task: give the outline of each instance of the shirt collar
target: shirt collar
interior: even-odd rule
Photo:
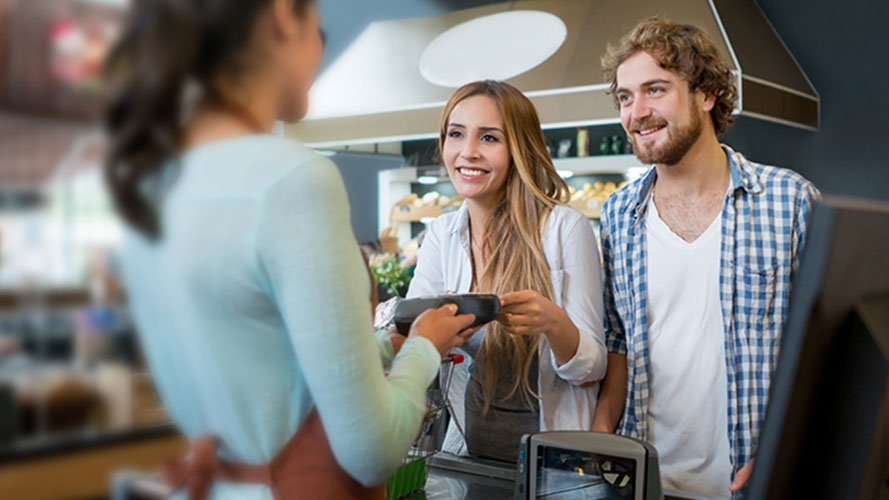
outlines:
[[[639,181],[636,203],[632,211],[633,218],[635,224],[642,220],[651,194],[654,182],[657,176],[657,172],[655,167],[651,166],[647,172],[642,177]]]
[[[738,189],[742,189],[752,194],[758,194],[764,190],[757,174],[749,161],[745,157],[728,146],[721,145],[729,162],[731,187],[730,191],[733,195]],[[636,201],[633,212],[634,223],[638,223],[644,215],[657,175],[657,169],[652,165],[639,181]]]
[[[468,208],[465,201],[457,211],[457,215],[452,224],[450,228],[450,233],[458,233],[464,230],[467,231],[469,230],[469,219]]]
[[[752,163],[745,158],[742,154],[735,151],[728,146],[722,145],[729,161],[733,194],[738,189],[742,189],[751,194],[760,194],[764,189],[758,174],[753,167]]]
[[[450,229],[450,233],[458,235],[458,241],[460,241],[461,245],[468,254],[470,254],[470,233],[468,208],[465,200],[458,210]]]

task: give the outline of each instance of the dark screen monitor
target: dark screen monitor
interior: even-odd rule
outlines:
[[[808,237],[794,281],[777,369],[772,380],[767,412],[759,442],[754,470],[746,497],[750,500],[820,499],[867,500],[889,499],[889,328],[889,204],[845,199],[828,198],[815,206],[810,221]]]

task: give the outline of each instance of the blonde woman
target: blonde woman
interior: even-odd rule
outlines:
[[[478,81],[460,88],[451,96],[442,116],[439,145],[450,180],[466,201],[459,211],[442,216],[431,223],[419,253],[418,266],[407,297],[452,293],[485,292],[498,294],[502,303],[501,316],[471,337],[463,347],[470,359],[453,384],[450,396],[453,417],[443,449],[458,454],[515,462],[520,436],[531,431],[562,429],[591,430],[600,381],[606,370],[602,294],[598,250],[591,224],[581,213],[564,205],[569,190],[552,165],[534,106],[519,90],[501,81]]]

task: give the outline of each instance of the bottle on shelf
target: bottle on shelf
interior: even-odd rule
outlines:
[[[622,138],[617,135],[613,135],[611,139],[611,143],[610,154],[618,155],[622,153],[623,147],[623,142]]]
[[[609,137],[605,135],[602,139],[599,145],[599,155],[605,155],[610,154],[611,146],[611,141]]]
[[[559,158],[564,158],[568,157],[572,143],[571,139],[564,139],[559,141],[557,150],[555,155]]]
[[[587,127],[580,127],[577,131],[577,138],[576,142],[577,148],[577,157],[584,157],[589,156],[589,133]]]

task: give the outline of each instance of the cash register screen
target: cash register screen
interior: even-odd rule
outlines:
[[[634,493],[636,466],[635,460],[626,458],[606,456],[594,453],[548,446],[538,446],[536,460],[536,498],[567,500],[631,500],[635,498]]]

